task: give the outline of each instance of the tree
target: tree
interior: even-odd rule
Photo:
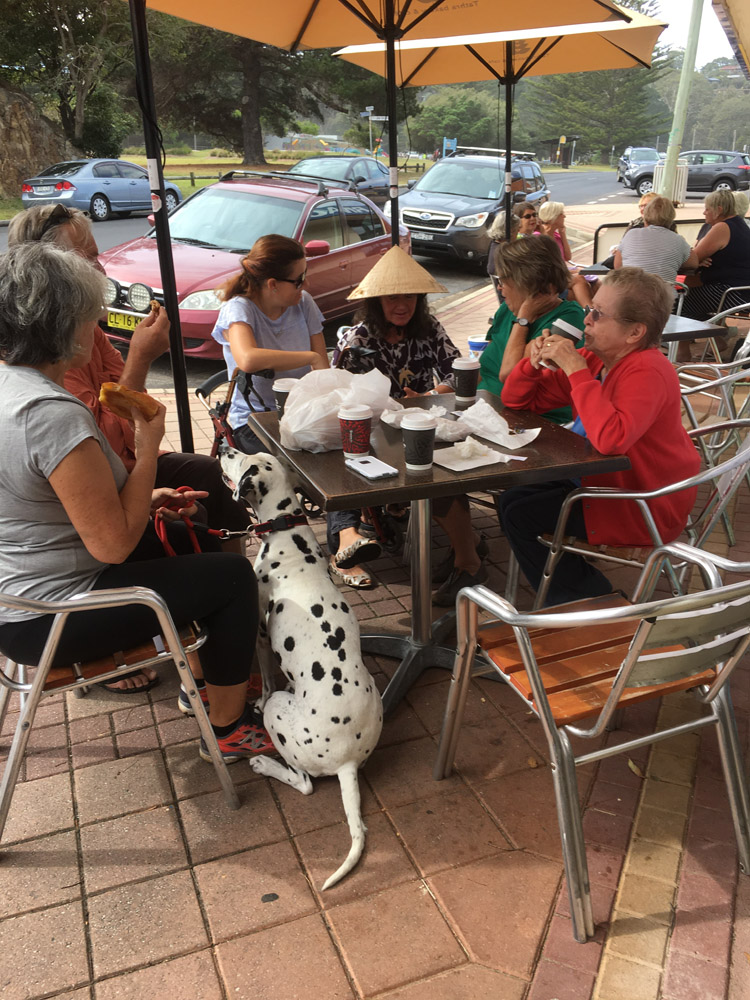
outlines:
[[[3,14],[3,30],[0,36],[0,77],[23,89],[44,109],[49,110],[49,103],[53,102],[67,138],[79,148],[86,149],[85,128],[87,102],[98,87],[114,75],[130,59],[130,26],[127,5],[120,0],[99,0],[92,4],[62,0],[9,0]]]
[[[485,86],[442,86],[434,90],[423,102],[418,119],[410,120],[409,124],[414,148],[421,152],[429,152],[442,145],[443,137],[458,138],[459,145],[471,145],[497,148],[504,144],[504,133],[500,134],[504,120],[504,99],[500,99],[497,93],[497,84],[490,82]],[[525,129],[514,130],[514,142],[526,142],[528,138]]]

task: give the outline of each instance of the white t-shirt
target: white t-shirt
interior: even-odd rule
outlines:
[[[237,365],[224,332],[235,322],[247,323],[252,329],[257,346],[264,349],[291,351],[310,351],[310,337],[322,331],[323,315],[310,294],[303,290],[300,303],[287,309],[278,319],[272,320],[251,300],[243,296],[236,296],[222,305],[212,335],[221,346],[230,379]],[[263,401],[263,406],[254,395],[250,395],[250,408],[238,391],[234,393],[229,414],[229,422],[232,427],[238,427],[246,423],[249,410],[276,409],[272,388],[273,380],[253,375],[252,382],[255,391]],[[310,365],[280,372],[279,377],[300,378],[311,370]]]
[[[663,227],[649,225],[641,228],[632,229],[624,234],[619,247],[622,257],[623,266],[639,267],[648,272],[659,276],[669,283],[673,285],[681,267],[690,255],[690,247],[687,242],[681,235]]]
[[[98,441],[112,470],[119,492],[127,480],[127,470],[97,426],[88,407],[39,371],[28,367],[0,365],[0,489],[0,590],[16,596],[42,600],[61,600],[90,588],[106,565],[89,553],[48,480],[49,476],[75,447],[89,437]],[[0,624],[36,617],[29,613],[0,607]]]

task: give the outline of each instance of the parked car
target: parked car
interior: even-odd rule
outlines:
[[[400,221],[411,231],[413,252],[433,256],[448,257],[477,264],[485,268],[490,244],[488,231],[497,213],[504,205],[505,157],[468,153],[459,151],[440,160],[419,178],[408,182],[409,191],[399,198]],[[535,160],[516,157],[511,162],[512,190],[514,202],[526,200],[538,205],[549,199],[550,193],[539,165]],[[383,207],[387,217],[390,212],[390,202]]]
[[[653,165],[661,161],[658,151],[654,148],[648,147],[636,147],[628,146],[618,160],[617,171],[617,179],[618,183],[623,182],[627,174],[633,171],[639,164],[649,165],[653,176]]]
[[[128,161],[99,158],[71,160],[55,164],[42,170],[39,174],[23,182],[21,195],[24,208],[58,203],[89,212],[93,222],[105,221],[114,213],[124,218],[134,211],[152,209],[151,192],[147,171],[142,167]],[[172,211],[182,200],[180,189],[173,183],[165,182],[165,197],[167,210]]]
[[[389,196],[389,177],[388,168],[373,157],[357,156],[328,155],[304,158],[289,168],[288,173],[296,175],[303,175],[355,184],[358,191],[377,204],[384,204]]]
[[[733,190],[750,188],[750,156],[744,153],[733,151],[709,150],[699,150],[680,153],[680,160],[688,164],[687,192],[703,192],[722,189]],[[640,197],[653,189],[653,162],[641,162],[632,166],[624,175],[623,180],[626,187],[633,188]]]
[[[391,245],[391,226],[377,207],[358,193],[339,186],[329,186],[323,181],[277,173],[229,172],[218,182],[199,190],[174,211],[169,222],[185,355],[221,360],[221,348],[210,336],[221,304],[214,290],[240,269],[240,261],[260,236],[276,232],[299,240],[304,243],[309,260],[307,288],[327,319],[351,314],[355,305],[346,297]],[[99,258],[111,282],[105,330],[112,341],[127,343],[153,298],[163,301],[159,262],[153,229],[143,237],[124,243],[101,254]],[[409,231],[402,227],[400,241],[404,250],[410,251]]]

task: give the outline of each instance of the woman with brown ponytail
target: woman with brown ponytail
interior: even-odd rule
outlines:
[[[270,369],[287,377],[299,378],[312,369],[324,369],[329,367],[322,329],[323,317],[309,292],[303,291],[306,274],[305,248],[297,241],[281,235],[271,234],[258,239],[242,262],[242,271],[223,285],[218,294],[224,302],[211,335],[221,345],[230,378],[235,368],[252,374]],[[248,404],[240,393],[235,392],[230,408],[229,419],[236,445],[249,455],[265,449],[247,425],[249,410],[275,409],[271,378],[254,375],[253,387],[265,406],[251,398]]]

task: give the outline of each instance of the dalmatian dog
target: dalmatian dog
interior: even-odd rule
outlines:
[[[357,772],[375,748],[381,732],[383,715],[380,694],[362,659],[358,620],[328,575],[326,558],[316,540],[281,464],[267,453],[249,455],[230,449],[220,458],[225,478],[237,497],[245,497],[262,523],[274,526],[258,536],[263,540],[254,567],[258,583],[261,625],[257,648],[263,681],[261,704],[265,725],[284,762],[264,757],[249,761],[256,773],[276,778],[305,794],[313,793],[312,777],[337,775],[353,844],[345,860],[323,885],[324,890],[334,885],[356,865],[364,849],[366,828],[362,820]],[[271,692],[274,668],[278,665],[288,679],[287,690]]]

